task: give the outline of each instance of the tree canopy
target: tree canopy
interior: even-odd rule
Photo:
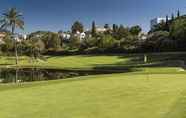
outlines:
[[[81,34],[84,30],[84,27],[82,23],[78,21],[75,21],[71,28],[73,34],[77,33],[78,30]]]

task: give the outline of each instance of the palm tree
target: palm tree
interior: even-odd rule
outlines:
[[[1,21],[0,19],[1,29],[5,29],[10,28],[11,30],[12,38],[14,38],[13,40],[14,40],[15,49],[16,65],[18,64],[18,60],[17,47],[17,42],[15,38],[14,36],[15,34],[15,28],[25,29],[24,28],[24,23],[23,18],[21,13],[16,10],[16,8],[12,8],[10,9],[5,13],[3,13],[3,18]]]

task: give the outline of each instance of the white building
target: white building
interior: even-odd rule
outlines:
[[[144,42],[147,38],[148,34],[144,32],[140,32],[138,36],[140,42]]]
[[[0,32],[0,40],[2,40],[6,35],[6,33],[4,32]]]
[[[81,34],[80,32],[80,40],[81,40],[85,39],[86,35],[83,31]]]
[[[77,31],[75,35],[75,36],[79,37],[80,41],[81,40],[85,39],[86,35],[84,32],[80,33],[82,32]]]
[[[6,34],[5,32],[0,32],[0,44],[3,44],[4,42],[3,38],[7,35]]]
[[[154,29],[154,27],[160,23],[165,22],[166,22],[166,18],[165,18],[157,17],[159,18],[155,18],[150,21],[150,28],[153,29]],[[171,20],[171,18],[168,18],[168,20]]]
[[[27,35],[25,34],[22,35],[22,36],[25,41],[27,39]]]
[[[70,40],[73,34],[62,32],[61,31],[60,36],[64,39],[62,40],[69,41]],[[77,31],[76,34],[73,35],[77,37],[81,40],[82,40],[86,38],[86,33],[85,32],[79,33],[81,32]]]
[[[25,34],[20,34],[16,33],[13,37],[15,41],[16,40],[18,42],[22,42],[22,41],[27,39],[27,35]]]
[[[101,33],[105,32],[106,30],[107,32],[107,29],[103,27],[96,27],[96,32]]]
[[[64,40],[68,41],[69,39],[70,41],[71,35],[68,33],[64,33],[63,31],[60,35],[63,39]]]

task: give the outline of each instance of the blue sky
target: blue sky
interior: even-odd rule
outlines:
[[[112,24],[114,23],[118,24],[122,24],[126,26],[136,25],[140,25],[144,31],[148,31],[150,23],[149,23],[151,19],[159,16],[162,17],[167,15],[167,14],[171,15],[171,13],[175,13],[179,8],[182,14],[186,14],[186,0],[1,0],[0,9],[0,13],[4,12],[11,7],[15,7],[24,14],[25,25],[25,29],[26,30],[22,31],[26,33],[39,30],[49,30],[54,31],[63,30],[70,30],[72,23],[77,20],[81,21],[84,24],[86,28],[90,28],[93,20],[96,21],[96,25],[104,25],[105,23]]]

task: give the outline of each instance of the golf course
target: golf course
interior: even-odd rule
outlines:
[[[186,103],[186,85],[185,87],[186,79],[186,73],[184,69],[185,65],[184,65],[186,53],[174,53],[154,53],[144,54],[96,55],[59,56],[53,57],[49,56],[45,56],[45,59],[33,62],[32,63],[28,57],[19,57],[20,63],[16,66],[20,67],[31,67],[56,69],[77,70],[98,70],[96,71],[108,70],[112,72],[119,71],[119,73],[115,73],[94,75],[89,75],[63,79],[59,80],[16,83],[0,84],[0,117],[5,118],[79,118],[125,118],[182,118],[186,117],[185,113]],[[4,57],[6,56],[0,58],[0,64],[2,68],[14,68],[14,57]],[[144,62],[144,55],[147,55],[147,62]]]
[[[155,1],[139,0],[65,0],[1,0],[0,9],[0,118],[186,118],[186,5],[186,1],[170,0],[157,0]]]

